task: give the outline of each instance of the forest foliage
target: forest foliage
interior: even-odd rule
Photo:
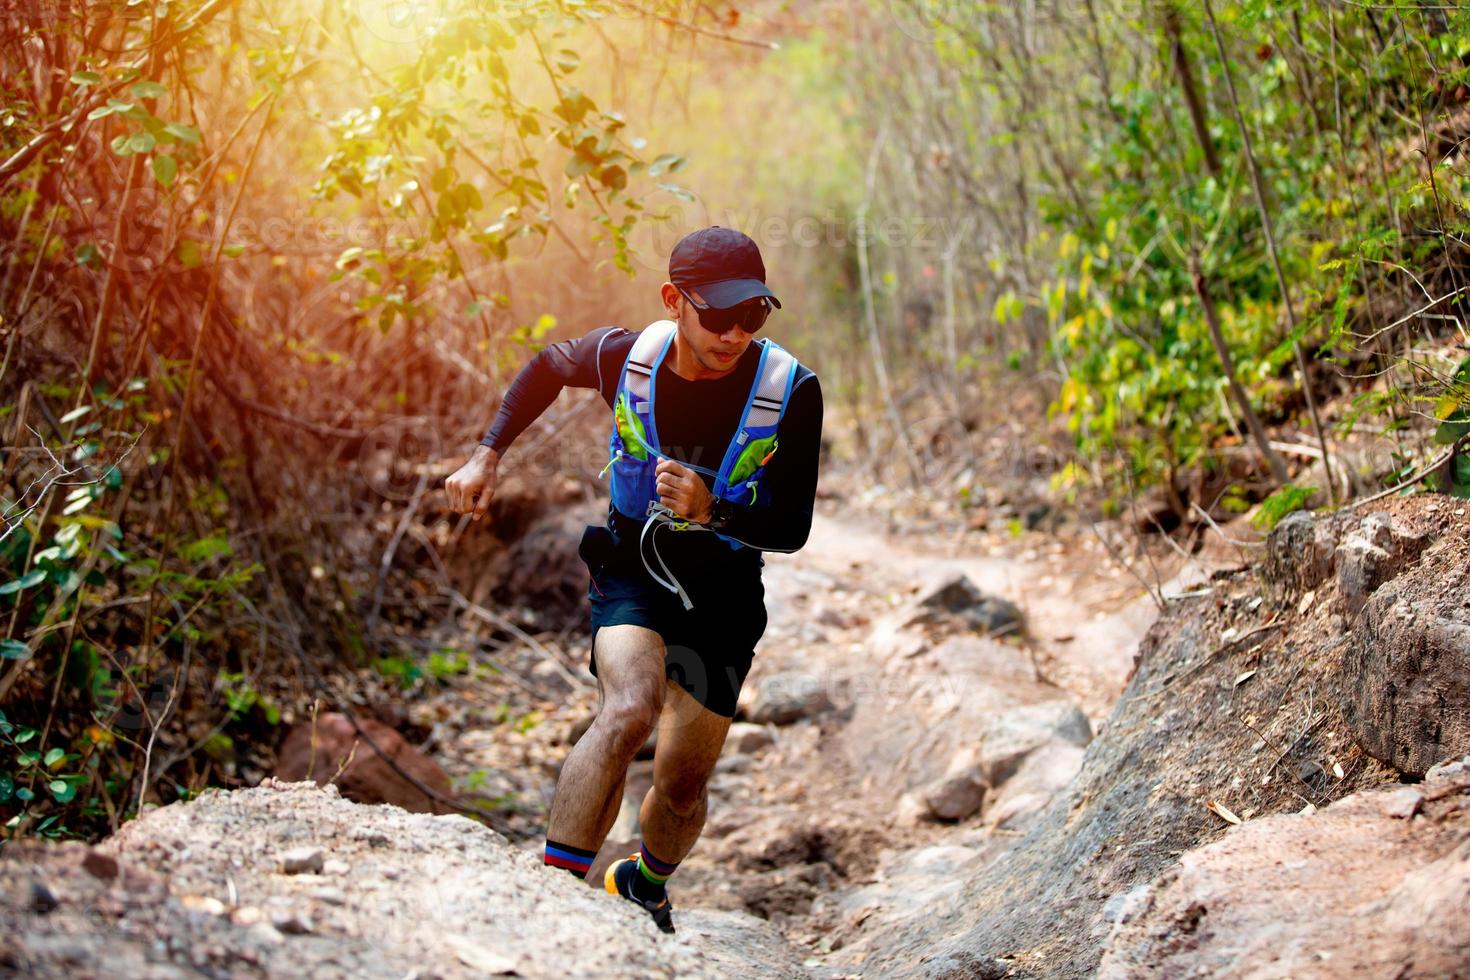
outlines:
[[[1211,495],[1177,503],[1217,514],[1268,499],[1267,516],[1322,500],[1304,481],[1343,499],[1409,482],[1470,495],[1470,336],[1464,325],[1470,15],[1452,6],[1406,2],[836,0],[804,7],[612,0],[303,5],[295,0],[111,0],[7,7],[0,49],[0,432],[5,433],[0,541],[0,819],[8,835],[96,836],[152,803],[243,780],[251,752],[310,697],[348,700],[359,669],[417,679],[416,662],[460,663],[415,633],[464,607],[456,583],[482,558],[434,501],[443,461],[475,442],[509,373],[552,335],[643,316],[676,234],[709,222],[741,224],[761,241],[784,300],[782,335],[818,367],[848,426],[837,442],[869,479],[970,495],[974,467],[930,467],[939,446],[977,443],[1036,394],[1057,424],[1023,441],[1065,447],[1067,462],[1046,474],[1059,494],[1091,493],[1114,511],[1148,484],[1182,496],[1190,474],[1212,474]],[[559,459],[534,474],[544,482],[597,471]],[[1281,455],[1319,468],[1289,475]],[[576,421],[569,405],[547,429]]]

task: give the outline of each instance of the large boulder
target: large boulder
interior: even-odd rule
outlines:
[[[1442,758],[1470,752],[1470,607],[1466,603],[1470,572],[1458,555],[1443,550],[1381,588],[1368,600],[1352,631],[1345,658],[1342,693],[1358,744],[1369,754],[1406,775],[1419,777]]]
[[[1079,707],[1070,701],[1058,700],[1012,708],[983,722],[973,744],[955,756],[945,774],[907,797],[899,809],[907,821],[915,817],[951,821],[963,820],[979,812],[989,799],[1007,799],[1000,820],[1009,823],[1039,811],[1075,774],[1092,735],[1090,723]],[[1026,773],[1025,785],[999,798],[996,793],[1020,773]]]
[[[357,729],[345,714],[330,712],[292,728],[280,750],[274,776],[285,782],[313,781],[320,785],[335,783],[346,798],[357,802],[371,804],[389,803],[413,812],[434,813],[455,812],[445,801],[454,795],[447,773],[429,757],[411,745],[394,729],[370,717],[357,719]]]
[[[384,978],[587,977],[806,976],[802,954],[766,923],[741,913],[688,909],[675,915],[676,935],[660,934],[645,911],[543,862],[536,850],[517,847],[489,828],[461,816],[414,814],[389,806],[367,807],[341,799],[334,787],[266,782],[256,789],[216,792],[146,813],[91,852],[82,844],[15,843],[0,851],[0,974],[44,978],[87,976],[160,977]],[[282,848],[317,847],[325,856],[321,873],[280,874]]]
[[[1336,549],[1338,544],[1337,534],[1330,522],[1319,519],[1309,512],[1299,511],[1282,518],[1268,537],[1265,559],[1261,568],[1264,579],[1284,599],[1289,599],[1316,588],[1333,573]]]
[[[1402,521],[1396,522],[1389,513],[1379,512],[1368,515],[1355,530],[1349,533],[1337,548],[1336,563],[1339,590],[1345,610],[1351,614],[1358,613],[1372,594],[1419,558],[1429,540],[1428,532],[1420,527],[1411,527]]]
[[[1463,794],[1470,791],[1470,774],[1463,764],[1444,767],[1422,785],[1397,785],[1351,795],[1318,812],[1278,815],[1246,822],[1218,841],[1189,852],[1154,882],[1116,895],[1105,916],[1113,925],[1096,975],[1117,980],[1141,976],[1449,977],[1470,975],[1470,852],[1464,847]]]

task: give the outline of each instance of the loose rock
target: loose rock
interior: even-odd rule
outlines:
[[[760,684],[748,711],[749,720],[757,724],[787,725],[831,710],[834,706],[819,677],[811,674],[797,672],[772,675]]]
[[[390,803],[414,812],[447,813],[454,810],[437,797],[451,798],[454,790],[444,769],[406,741],[397,731],[372,718],[356,719],[361,735],[347,716],[332,711],[293,728],[281,748],[274,777],[281,782],[312,780],[319,784],[335,783],[346,798],[368,804]],[[416,783],[428,788],[434,795],[427,794]]]
[[[946,618],[956,618],[977,631],[989,634],[1002,634],[1021,629],[1023,616],[1018,606],[1006,599],[982,593],[967,576],[961,575],[946,582],[917,603],[920,611],[904,625],[916,625],[936,623]]]
[[[281,870],[287,874],[315,873],[323,871],[324,862],[323,851],[318,847],[309,846],[292,849],[281,855],[279,862]]]
[[[753,753],[772,744],[775,738],[767,726],[745,722],[733,722],[727,734],[726,744],[738,753]]]
[[[980,811],[985,798],[986,786],[973,773],[967,771],[940,780],[924,791],[923,798],[929,814],[936,819],[950,821],[962,820]]]

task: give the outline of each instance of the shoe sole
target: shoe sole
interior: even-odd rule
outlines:
[[[622,897],[617,887],[615,879],[615,872],[618,866],[626,859],[611,862],[604,874],[604,885],[607,892],[617,896]]]
[[[627,900],[618,889],[615,878],[616,869],[628,860],[635,860],[636,856],[612,862],[604,873],[604,887],[607,892],[620,898]],[[668,935],[675,931],[671,921],[666,929],[655,919],[655,926]],[[652,915],[651,911],[644,907],[645,911]],[[641,907],[641,903],[633,902]]]

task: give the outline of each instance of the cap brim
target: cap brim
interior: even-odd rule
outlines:
[[[781,308],[781,303],[763,281],[751,278],[741,278],[712,283],[706,283],[688,287],[696,291],[702,299],[714,308],[722,309],[729,308],[756,297],[767,297],[777,309]]]

